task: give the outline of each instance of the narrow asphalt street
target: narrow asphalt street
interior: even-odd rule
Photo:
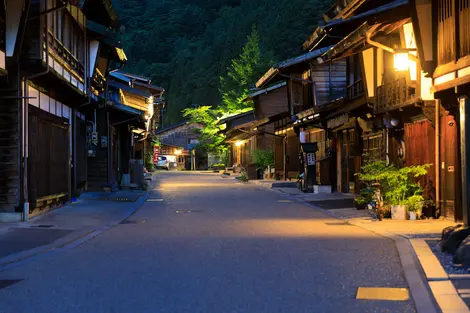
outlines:
[[[244,313],[399,312],[415,312],[412,301],[375,301],[355,299],[357,287],[407,287],[394,242],[357,227],[345,224],[307,206],[291,201],[284,195],[213,174],[171,172],[159,174],[157,185],[144,205],[126,221],[76,248],[55,253],[0,273],[0,280],[21,280],[15,284],[0,290],[0,313],[104,312],[109,313]]]

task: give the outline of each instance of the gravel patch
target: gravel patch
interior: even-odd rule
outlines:
[[[426,244],[427,243],[434,254],[438,259],[444,269],[447,273],[448,274],[466,274],[470,273],[467,269],[461,267],[461,266],[453,264],[453,255],[449,253],[443,252],[441,252],[439,244],[439,240],[426,240]]]

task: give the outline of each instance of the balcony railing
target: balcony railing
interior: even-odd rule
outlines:
[[[84,76],[84,67],[82,63],[66,48],[62,42],[58,39],[48,30],[48,38],[50,47],[56,55],[60,57],[62,61],[66,63],[74,73],[78,75],[78,77],[83,78]]]
[[[95,69],[95,73],[93,77],[93,87],[100,92],[103,91],[106,85],[106,79],[101,72],[97,69]]]
[[[356,99],[364,95],[364,90],[363,81],[360,79],[356,81],[348,86],[347,87],[347,99],[350,100]]]
[[[386,111],[398,108],[406,105],[411,104],[416,97],[416,88],[407,82],[406,78],[400,78],[400,79],[384,85],[377,87],[376,99],[375,108],[374,106],[375,111]]]

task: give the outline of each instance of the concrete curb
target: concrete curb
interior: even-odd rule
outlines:
[[[38,259],[55,253],[72,249],[77,247],[92,239],[106,231],[116,226],[133,215],[146,201],[154,184],[151,184],[148,190],[136,201],[134,206],[125,213],[123,217],[111,221],[104,226],[97,229],[78,230],[64,237],[57,240],[50,244],[37,247],[29,250],[23,251],[1,258],[0,259],[0,272],[2,272]]]
[[[418,313],[437,313],[441,312],[437,303],[431,292],[431,287],[428,283],[423,272],[418,258],[413,249],[409,240],[403,237],[393,234],[385,232],[379,233],[354,222],[349,222],[350,224],[361,228],[392,240],[394,241],[400,260],[405,278],[407,282],[411,295]],[[253,184],[258,187],[267,190],[280,194],[296,202],[307,206],[315,210],[323,213],[334,219],[342,220],[328,210],[315,206],[302,199],[292,195],[287,194],[283,192],[262,186]]]

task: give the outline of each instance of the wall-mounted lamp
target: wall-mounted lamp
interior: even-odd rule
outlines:
[[[400,50],[396,50],[394,54],[394,69],[397,71],[407,71],[409,67],[409,52],[405,50],[405,51]]]
[[[238,141],[234,144],[238,147],[240,146],[244,143],[242,141]]]

